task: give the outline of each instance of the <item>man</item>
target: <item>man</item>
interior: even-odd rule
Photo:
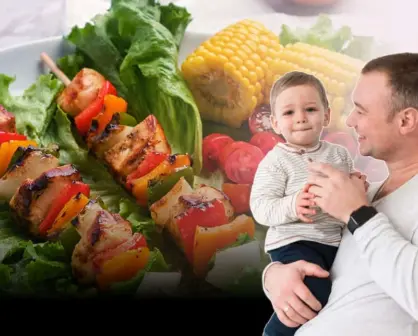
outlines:
[[[343,336],[347,335],[418,336],[418,54],[403,53],[384,56],[373,60],[365,65],[353,93],[354,108],[347,120],[347,125],[354,128],[358,135],[360,154],[385,161],[390,174],[385,181],[371,184],[367,193],[361,180],[349,177],[327,165],[313,162],[309,168],[312,173],[308,181],[311,186],[309,190],[315,197],[316,204],[331,215],[347,223],[339,249],[330,274],[316,265],[306,262],[297,262],[286,264],[272,263],[267,266],[263,275],[264,290],[271,301],[278,318],[289,327],[301,326],[296,336]],[[330,275],[333,282],[332,292],[327,304],[323,308],[303,283],[305,276],[326,277]]]

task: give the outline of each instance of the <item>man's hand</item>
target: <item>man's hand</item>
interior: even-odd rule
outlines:
[[[302,325],[316,316],[318,311],[322,309],[321,303],[313,295],[303,281],[306,276],[312,276],[324,278],[328,277],[329,273],[317,265],[304,261],[297,261],[286,265],[282,264],[272,265],[267,271],[265,275],[265,286],[269,294],[272,305],[280,321],[287,326],[293,328]]]
[[[305,216],[310,214],[313,215],[316,213],[315,209],[311,209],[310,207],[315,206],[314,198],[315,196],[311,193],[308,192],[310,185],[306,184],[302,190],[301,190],[296,199],[296,211],[298,218],[307,223],[311,223],[314,221],[313,220]]]
[[[328,164],[320,163],[310,163],[308,168],[312,174],[308,178],[308,183],[312,185],[308,191],[315,195],[314,201],[319,207],[332,216],[347,223],[352,212],[360,207],[364,205],[369,205],[366,194],[365,186],[363,180],[357,178],[353,178]]]

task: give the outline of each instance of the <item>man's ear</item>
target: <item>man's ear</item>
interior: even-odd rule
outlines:
[[[407,108],[397,113],[395,117],[397,120],[398,125],[400,134],[403,135],[407,135],[407,134],[415,131],[418,130],[418,110],[414,108]]]
[[[271,113],[270,117],[270,121],[273,129],[279,136],[281,134],[281,130],[280,129],[279,124],[276,117],[275,117],[274,113]]]
[[[326,127],[329,126],[331,118],[331,112],[330,108],[329,108],[325,110],[324,119],[324,125],[322,126]]]

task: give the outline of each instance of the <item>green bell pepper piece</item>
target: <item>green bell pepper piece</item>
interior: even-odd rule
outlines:
[[[138,123],[136,119],[132,116],[127,113],[120,113],[120,123],[121,125],[132,126],[136,126]]]
[[[193,187],[194,179],[194,173],[192,167],[187,167],[169,175],[162,176],[157,179],[150,182],[147,189],[148,195],[148,199],[149,205],[153,204],[160,199],[170,191],[179,180],[183,176],[189,184]]]
[[[63,230],[56,236],[55,240],[60,241],[63,246],[66,253],[69,257],[71,257],[75,247],[81,238],[80,234],[78,232],[74,226],[69,222],[68,222]]]

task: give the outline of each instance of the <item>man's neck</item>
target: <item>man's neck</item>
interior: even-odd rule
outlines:
[[[411,155],[411,156],[402,160],[395,161],[391,161],[387,162],[389,172],[389,176],[376,196],[375,199],[376,200],[385,196],[396,190],[408,181],[413,177],[418,174],[418,155]]]

